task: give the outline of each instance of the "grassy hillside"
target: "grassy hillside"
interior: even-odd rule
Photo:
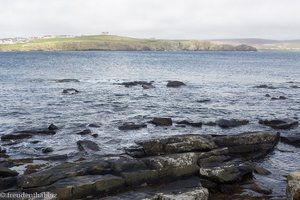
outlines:
[[[208,41],[188,40],[171,40],[149,39],[139,39],[127,37],[120,36],[106,35],[91,35],[89,36],[63,37],[57,37],[46,39],[39,39],[31,40],[27,43],[5,44],[0,45],[0,51],[20,51],[43,50],[47,51],[58,50],[74,51],[79,50],[129,50],[136,51],[143,50],[162,51],[167,50],[171,51],[182,50],[199,51],[203,50],[214,51],[218,51],[222,50],[227,51],[255,51],[256,49],[250,46],[244,45],[237,45],[219,44]]]

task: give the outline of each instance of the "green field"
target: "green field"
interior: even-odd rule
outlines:
[[[188,40],[172,40],[150,39],[140,39],[128,37],[109,35],[90,35],[88,36],[60,37],[55,37],[47,39],[37,39],[31,40],[25,43],[8,44],[4,44],[0,45],[0,51],[35,51],[39,50],[48,51],[65,51],[88,50],[109,50],[114,51],[118,50],[135,51],[148,51],[175,51],[180,50],[199,51],[203,50],[212,51],[255,51],[256,49],[250,46],[244,45],[236,45],[219,44],[208,41]]]

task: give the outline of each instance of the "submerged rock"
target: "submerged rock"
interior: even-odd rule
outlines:
[[[300,171],[296,171],[289,174],[287,178],[287,186],[286,190],[287,196],[287,200],[300,200]]]
[[[49,147],[44,147],[46,148],[42,148],[42,153],[49,153],[54,151],[53,148]]]
[[[255,166],[254,168],[254,172],[261,175],[268,175],[272,173],[268,170],[264,168],[259,166]]]
[[[198,188],[196,188],[191,191],[186,192],[177,194],[167,194],[159,193],[154,196],[151,200],[208,200],[209,193],[207,189],[202,187]]]
[[[79,93],[79,91],[78,90],[73,88],[68,88],[70,89],[64,89],[62,93],[65,94],[70,94],[70,95]]]
[[[146,84],[142,84],[142,88],[145,89],[151,89],[156,88],[152,85]]]
[[[147,126],[147,125],[143,123],[141,124],[129,123],[125,123],[118,127],[119,129],[120,130],[126,130],[124,131],[129,130],[137,130],[142,128],[146,128]]]
[[[100,149],[98,145],[94,142],[89,140],[79,140],[81,141],[77,141],[77,145],[80,151],[90,152],[93,151],[99,151]]]
[[[92,134],[92,131],[89,129],[85,129],[85,130],[78,132],[75,133],[78,135],[88,135]]]
[[[65,83],[72,82],[74,83],[81,82],[77,79],[58,79],[54,81],[56,81],[56,82],[61,83]]]
[[[13,140],[17,140],[30,138],[36,135],[52,135],[56,134],[56,132],[52,130],[44,129],[46,130],[40,129],[42,130],[30,130],[20,131],[9,134],[8,134],[1,136],[1,140],[4,141]]]
[[[219,126],[223,128],[231,128],[240,126],[248,124],[250,122],[247,120],[232,119],[226,120],[228,119],[219,119],[221,120],[217,120],[216,123]]]
[[[148,89],[154,87],[153,84],[152,86],[153,81],[149,82],[145,81],[134,81],[130,82],[124,82],[119,85],[124,85],[126,87],[131,87],[140,85],[145,89]],[[144,88],[145,87],[150,87],[148,88]]]
[[[300,135],[292,135],[288,136],[281,136],[281,141],[284,143],[300,147]]]
[[[177,124],[184,125],[187,125],[195,127],[202,127],[202,122],[190,122],[186,120],[181,121],[175,123]]]
[[[176,88],[179,87],[187,85],[186,84],[180,81],[168,81],[167,85],[165,86],[170,87]]]
[[[295,120],[291,119],[281,119],[265,120],[261,119],[260,121],[259,119],[259,124],[260,124],[264,125],[269,126],[276,129],[289,129],[297,127],[299,122]]]
[[[284,96],[279,96],[278,98],[274,97],[271,98],[271,100],[286,100],[288,98]]]
[[[276,89],[276,87],[270,85],[262,84],[264,85],[259,85],[254,87],[254,88],[258,88],[269,89]]]
[[[154,118],[149,122],[157,126],[172,126],[172,122],[173,123],[171,118],[162,118],[156,117]]]

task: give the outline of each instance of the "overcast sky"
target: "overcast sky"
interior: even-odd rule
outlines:
[[[115,35],[122,35],[145,38],[155,37],[156,38],[175,38],[204,39],[235,38],[258,38],[281,39],[300,39],[300,0],[0,0],[0,38],[22,36],[38,36],[51,34],[55,35],[62,34],[80,35],[81,34],[99,34],[106,31]]]

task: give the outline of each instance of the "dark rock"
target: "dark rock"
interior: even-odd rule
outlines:
[[[239,135],[222,136],[214,137],[214,141],[217,146],[221,148],[227,147],[230,154],[235,154],[243,156],[243,157],[258,158],[265,156],[268,153],[273,150],[274,146],[278,143],[280,137],[279,133],[275,134],[268,132],[245,132],[247,133],[237,134]]]
[[[2,141],[12,140],[16,140],[30,138],[34,136],[35,135],[54,135],[56,132],[52,130],[44,129],[46,130],[40,129],[42,130],[31,130],[19,131],[14,133],[3,135],[1,138]]]
[[[260,124],[264,125],[269,126],[276,129],[289,129],[297,127],[299,122],[295,120],[291,119],[281,119],[265,120],[261,120],[263,119],[259,120],[259,124]]]
[[[54,81],[57,81],[55,82],[61,83],[74,82],[74,83],[77,82],[81,82],[77,79],[58,79]]]
[[[159,193],[154,196],[151,200],[208,200],[209,194],[208,190],[206,188],[200,187],[196,187],[198,188],[194,188],[192,191],[188,191],[183,193],[177,193],[167,194]]]
[[[126,154],[131,155],[129,156],[135,157],[137,158],[146,156],[146,155],[142,146],[133,146],[125,148],[125,150]]]
[[[231,119],[230,120],[224,119],[219,119],[221,120],[217,120],[216,123],[219,126],[223,128],[231,128],[240,126],[248,124],[250,122],[247,120]]]
[[[13,177],[18,175],[18,172],[15,171],[5,167],[0,166],[0,178]]]
[[[259,166],[255,166],[254,168],[254,172],[261,175],[268,175],[272,173],[268,170],[264,168]]]
[[[49,153],[54,151],[53,148],[49,147],[44,147],[46,148],[42,148],[42,153]]]
[[[266,94],[265,97],[271,97],[270,94]]]
[[[247,176],[252,175],[253,169],[253,164],[251,163],[239,163],[227,162],[229,163],[224,163],[224,165],[216,167],[204,168],[200,168],[200,176],[209,180],[211,180],[218,183],[231,183],[235,182],[240,181]]]
[[[157,118],[153,118],[150,122],[151,123],[158,126],[172,126],[172,119],[170,118],[161,118],[155,117]]]
[[[68,88],[70,89],[64,89],[62,93],[65,94],[72,94],[70,95],[75,94],[79,93],[79,91],[73,88]]]
[[[159,176],[158,171],[154,170],[134,170],[136,171],[125,172],[121,173],[121,176],[125,179],[126,185],[133,186],[135,186],[140,185],[145,183],[148,184],[155,182],[159,179]]]
[[[2,190],[10,188],[14,186],[16,186],[17,182],[17,178],[15,177],[8,177],[4,178],[0,178],[0,190]]]
[[[137,142],[136,143],[142,147],[146,155],[156,155],[174,153],[184,152],[197,151],[205,151],[210,150],[216,147],[214,143],[211,138],[198,135],[177,135],[179,136],[174,136],[166,138],[160,139],[154,139]]]
[[[300,88],[300,86],[294,85],[293,85],[289,87],[296,89]]]
[[[197,100],[196,102],[201,103],[206,103],[211,101],[211,99],[199,99],[201,100]]]
[[[52,124],[50,124],[48,128],[50,130],[55,131],[53,130],[58,130],[58,127],[56,125]]]
[[[180,81],[168,81],[167,85],[165,86],[170,87],[177,88],[178,87],[185,86],[185,83],[184,83]]]
[[[89,129],[85,129],[85,130],[78,132],[75,134],[82,135],[87,135],[92,134],[92,131]]]
[[[141,124],[129,123],[125,123],[118,127],[119,129],[120,130],[137,130],[142,128],[146,128],[148,126],[145,124]]]
[[[183,125],[187,125],[195,127],[202,127],[202,122],[190,122],[186,120],[182,120],[184,121],[175,122],[178,124]]]
[[[150,81],[152,82],[142,81],[134,81],[130,82],[124,82],[120,84],[123,85],[126,87],[131,87],[141,85],[143,87],[153,87],[152,84],[154,82]]]
[[[90,152],[93,151],[99,151],[100,149],[98,145],[94,142],[89,140],[79,140],[81,141],[77,141],[77,145],[80,151]]]
[[[279,96],[278,98],[274,97],[271,98],[271,100],[284,100],[288,99],[284,96]]]
[[[254,88],[258,88],[269,89],[277,89],[273,86],[269,85],[262,84],[264,85],[259,85],[254,87]]]
[[[42,142],[38,140],[33,140],[35,141],[31,141],[30,143],[35,144]]]
[[[209,126],[214,126],[218,125],[214,122],[207,122],[205,123],[204,124],[204,125]]]
[[[102,124],[98,123],[91,123],[93,124],[89,124],[88,127],[94,128],[98,128],[101,127]]]
[[[142,84],[142,88],[145,89],[151,89],[156,88],[152,85],[146,84]]]
[[[35,164],[31,165],[27,165],[26,167],[26,171],[25,169],[24,174],[25,175],[31,174],[37,172],[43,168],[46,167],[46,164]]]
[[[292,135],[288,136],[281,136],[281,141],[287,144],[289,144],[300,147],[300,136],[298,135]]]
[[[97,138],[98,136],[99,135],[95,133],[91,135],[93,136],[91,137]]]

